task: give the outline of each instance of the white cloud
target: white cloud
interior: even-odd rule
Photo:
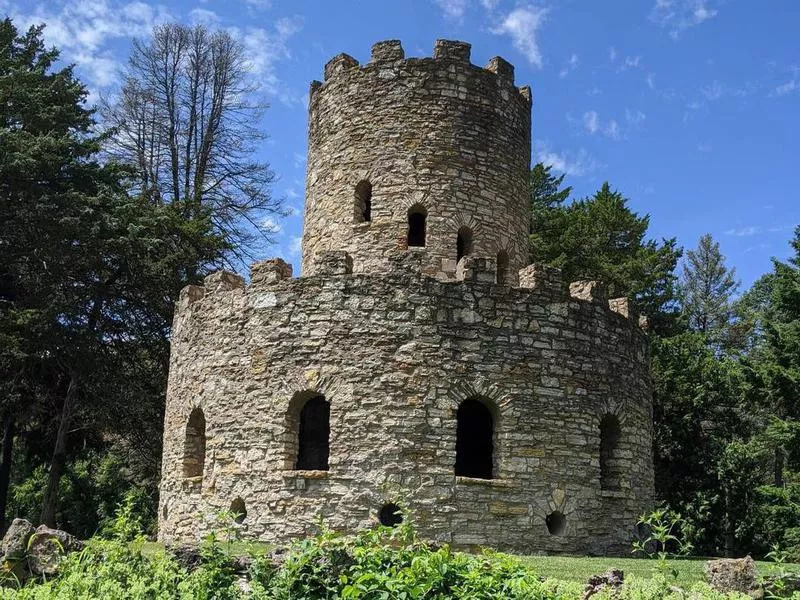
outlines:
[[[281,225],[274,219],[270,217],[265,217],[259,222],[259,226],[261,230],[268,234],[272,234],[279,233],[282,229]]]
[[[633,68],[638,68],[640,64],[641,57],[637,55],[638,56],[626,56],[621,66],[620,65],[620,70],[625,70]]]
[[[616,50],[613,46],[609,48],[608,53],[609,61],[611,62],[615,62],[617,58],[618,55]]]
[[[548,10],[542,7],[524,6],[515,9],[504,17],[499,25],[491,29],[492,33],[499,35],[509,35],[515,48],[523,54],[532,65],[541,68],[543,64],[543,60],[537,40],[537,35],[546,17]]]
[[[625,116],[626,122],[630,125],[634,126],[638,126],[642,124],[646,119],[646,115],[640,110],[632,111],[626,108],[625,112]]]
[[[720,82],[715,80],[712,84],[706,86],[701,89],[701,94],[707,99],[705,100],[713,101],[717,100],[722,97],[725,92],[724,88]]]
[[[155,25],[173,19],[168,10],[164,5],[149,5],[139,1],[119,2],[112,0],[78,0],[74,2],[52,2],[36,6],[23,3],[22,8],[12,3],[6,4],[6,10],[15,21],[20,29],[26,29],[31,25],[45,23],[44,38],[46,45],[59,47],[64,62],[75,63],[80,77],[86,82],[90,92],[89,103],[99,98],[99,93],[118,84],[124,61],[116,57],[108,45],[115,40],[147,36]]]
[[[595,97],[600,95],[602,94],[602,90],[596,86],[593,87],[586,91],[586,94],[591,97]]]
[[[272,4],[271,0],[244,0],[249,8],[256,11],[265,10],[271,8]]]
[[[793,79],[785,83],[776,87],[773,93],[776,96],[780,96],[787,95],[800,90],[800,80],[796,79]]]
[[[608,124],[604,130],[605,135],[606,135],[612,139],[617,140],[621,139],[622,135],[619,125],[616,120],[611,120]]]
[[[718,3],[713,0],[656,0],[650,15],[652,21],[669,30],[670,37],[677,40],[682,32],[687,29],[701,24],[717,16],[718,10],[709,6]]]
[[[434,0],[441,10],[446,18],[451,20],[460,21],[463,17],[467,8],[468,0]]]
[[[590,173],[596,170],[600,166],[582,147],[574,157],[569,153],[565,152],[559,153],[553,151],[548,148],[546,144],[542,144],[537,154],[537,161],[546,165],[550,165],[557,171],[573,176],[582,176]]]
[[[559,73],[559,78],[565,78],[570,72],[574,71],[577,67],[579,62],[579,58],[577,54],[573,53],[567,61],[565,61],[564,65]]]
[[[732,235],[741,237],[745,237],[752,236],[758,234],[762,232],[762,227],[754,226],[750,226],[746,226],[739,228],[733,228],[725,231],[725,235]]]
[[[201,8],[193,8],[189,14],[189,19],[192,24],[204,25],[208,27],[213,27],[219,24],[221,18],[213,11]]]
[[[597,111],[589,111],[583,114],[583,123],[586,130],[591,134],[595,134],[600,128],[599,117]]]
[[[243,43],[248,60],[248,67],[251,73],[259,82],[263,90],[270,95],[278,96],[281,101],[290,104],[304,101],[305,95],[292,94],[285,89],[276,73],[276,66],[278,62],[291,58],[288,42],[290,38],[303,28],[303,19],[298,16],[282,18],[276,21],[272,29],[250,27],[241,32],[238,28],[231,28],[232,33],[240,37]]]
[[[649,89],[654,90],[655,88],[655,74],[653,73],[648,73],[646,80]]]
[[[289,252],[291,256],[295,256],[299,257],[301,253],[302,247],[302,236],[293,236],[291,242]]]
[[[488,11],[493,11],[499,4],[499,0],[481,0],[481,3],[484,8]]]

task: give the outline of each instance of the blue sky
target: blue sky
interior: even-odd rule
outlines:
[[[298,267],[306,141],[306,98],[310,80],[321,79],[324,62],[343,51],[365,63],[375,40],[400,38],[408,56],[430,56],[436,38],[459,39],[472,43],[472,62],[481,66],[498,54],[515,64],[517,85],[531,84],[533,91],[533,160],[543,160],[566,174],[578,197],[589,195],[606,179],[627,196],[634,211],[651,214],[651,236],[677,236],[681,245],[694,248],[701,233],[711,232],[746,286],[770,268],[770,257],[787,257],[793,227],[800,222],[800,4],[798,0],[554,0],[528,3],[511,0],[449,0],[365,1],[197,0],[174,2],[111,0],[0,0],[0,13],[10,14],[21,25],[46,22],[45,40],[62,48],[64,60],[77,63],[77,70],[94,94],[114,94],[133,36],[145,36],[155,23],[171,20],[230,28],[244,40],[252,59],[252,75],[261,85],[260,93],[270,104],[263,123],[271,139],[259,150],[277,173],[276,195],[284,197],[296,213],[276,223],[278,244],[263,253],[283,256]]]

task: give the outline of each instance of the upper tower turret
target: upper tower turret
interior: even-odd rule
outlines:
[[[346,250],[353,258],[354,272],[380,272],[389,256],[409,248],[419,248],[427,272],[455,273],[456,261],[466,253],[498,257],[498,280],[515,284],[517,271],[527,264],[531,122],[531,91],[514,85],[514,66],[497,56],[484,69],[470,64],[470,44],[454,41],[437,40],[433,58],[406,58],[399,40],[376,42],[370,62],[363,66],[344,53],[327,62],[324,82],[312,82],[309,106],[309,135],[302,261],[304,273],[314,274],[313,256],[318,250]]]

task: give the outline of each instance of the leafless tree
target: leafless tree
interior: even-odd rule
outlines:
[[[254,150],[265,135],[256,127],[265,106],[251,101],[255,93],[242,43],[228,32],[210,31],[202,26],[188,27],[178,24],[166,24],[155,27],[151,40],[134,40],[123,87],[114,102],[104,102],[100,113],[112,132],[107,150],[115,158],[136,168],[136,189],[154,202],[170,203],[189,217],[207,214],[217,232],[231,245],[238,256],[246,255],[260,236],[268,241],[271,232],[258,226],[257,220],[266,214],[283,214],[282,202],[271,195],[270,187],[275,177],[268,164],[254,159]]]

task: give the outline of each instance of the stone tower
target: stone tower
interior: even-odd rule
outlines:
[[[563,282],[558,270],[525,263],[530,143],[530,90],[514,86],[512,65],[497,57],[484,69],[469,64],[467,43],[438,41],[433,58],[405,59],[398,41],[376,43],[368,65],[341,54],[325,66],[325,82],[311,84],[310,134],[302,277],[292,278],[292,266],[277,258],[252,265],[249,282],[223,270],[182,291],[174,321],[166,406],[159,511],[159,539],[169,543],[195,542],[214,525],[207,517],[221,510],[235,511],[244,536],[279,544],[314,533],[320,518],[332,529],[346,531],[398,520],[397,505],[407,508],[423,537],[464,547],[487,546],[518,552],[627,553],[637,515],[649,508],[653,497],[652,408],[646,335],[626,299],[609,299],[598,281]]]
[[[370,63],[362,66],[346,53],[333,58],[325,67],[325,81],[311,83],[305,215],[303,241],[303,273],[313,274],[313,255],[320,250],[343,249],[353,257],[353,271],[379,273],[386,268],[388,257],[410,248],[424,254],[425,271],[453,277],[462,253],[498,257],[509,283],[515,282],[518,270],[526,265],[529,228],[529,188],[531,129],[531,88],[515,88],[513,66],[497,56],[484,69],[470,64],[470,44],[438,40],[432,58],[405,58],[399,40],[375,43]],[[412,237],[415,220],[420,228],[420,237]]]

